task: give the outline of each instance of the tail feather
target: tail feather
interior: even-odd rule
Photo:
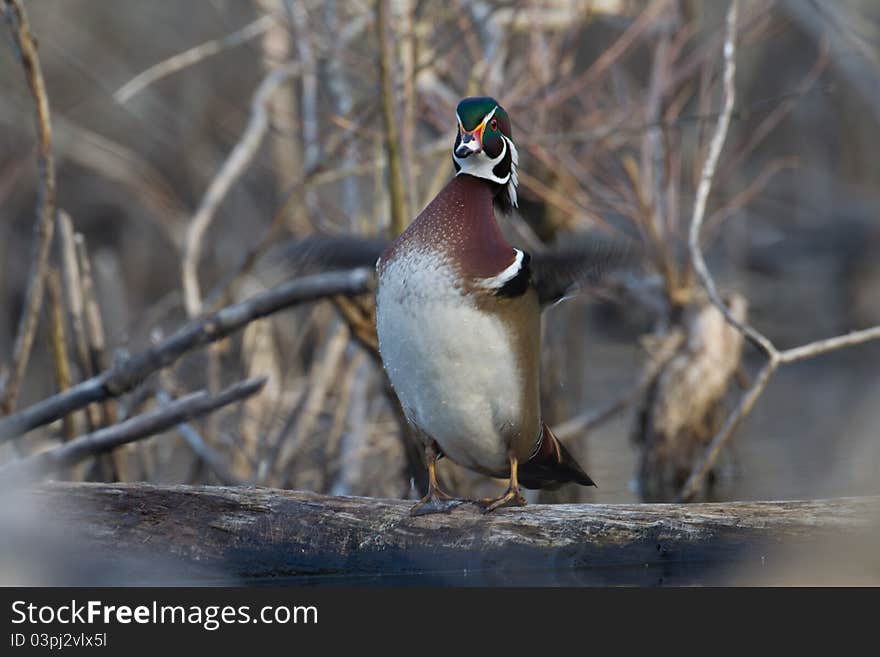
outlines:
[[[528,489],[551,489],[556,488],[565,483],[571,482],[586,486],[592,486],[596,485],[561,442],[552,433],[547,424],[542,424],[542,431],[541,442],[534,456],[527,462],[520,465],[518,472],[518,478],[520,483]]]

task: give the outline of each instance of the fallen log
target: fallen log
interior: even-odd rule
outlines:
[[[139,583],[173,580],[181,584],[207,583],[217,576],[238,583],[494,584],[575,584],[726,583],[725,576],[743,564],[760,568],[808,555],[827,554],[830,545],[839,564],[859,559],[847,550],[876,549],[880,516],[880,497],[841,498],[829,500],[679,504],[613,504],[537,505],[483,515],[467,504],[450,513],[412,518],[407,513],[412,501],[326,496],[312,493],[249,487],[163,486],[139,484],[50,483],[29,491],[31,510],[52,526],[65,528],[65,554],[72,559],[84,558],[111,568],[124,561],[126,571]]]

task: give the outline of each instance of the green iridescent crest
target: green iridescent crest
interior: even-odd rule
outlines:
[[[472,131],[480,124],[489,113],[495,110],[493,117],[497,122],[497,130],[509,138],[512,138],[510,122],[507,113],[493,97],[472,97],[463,99],[458,105],[457,114],[463,128],[467,131]],[[491,127],[487,125],[486,130],[491,130]]]

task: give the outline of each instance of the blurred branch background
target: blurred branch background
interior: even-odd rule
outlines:
[[[598,490],[569,489],[532,495],[535,502],[669,500],[676,496],[766,359],[723,319],[702,291],[689,259],[687,237],[701,172],[721,107],[726,2],[594,0],[495,2],[201,0],[197,3],[73,0],[25,2],[39,51],[50,106],[58,209],[45,298],[15,408],[23,409],[166,339],[192,317],[250,298],[289,275],[271,247],[313,233],[389,237],[421,209],[450,177],[455,105],[465,95],[494,95],[508,108],[521,158],[520,212],[504,227],[512,240],[532,250],[563,243],[584,232],[636,237],[645,244],[646,267],[547,312],[542,386],[547,419],[596,479]],[[880,324],[880,10],[868,0],[835,3],[741,0],[736,35],[736,100],[707,203],[700,244],[728,308],[783,349]],[[246,378],[266,377],[259,395],[64,470],[70,479],[183,483],[252,483],[340,494],[413,497],[419,466],[370,342],[370,297],[308,303],[250,322],[244,330],[188,354],[133,388],[0,446],[0,464],[44,451],[203,389],[214,395]],[[880,493],[880,345],[874,342],[791,364],[777,371],[700,486],[699,499],[760,499]],[[28,301],[38,179],[32,101],[16,51],[6,47],[0,60],[0,367],[11,365],[19,322]],[[489,495],[501,485],[444,463],[442,474],[462,494]]]

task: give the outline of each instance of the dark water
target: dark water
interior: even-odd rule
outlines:
[[[502,572],[471,570],[417,572],[390,575],[384,574],[331,574],[260,578],[241,582],[249,586],[364,587],[545,587],[607,587],[718,586],[741,585],[772,586],[784,583],[783,578],[758,563],[753,565],[710,562],[677,563],[610,566],[574,569],[564,571],[540,569]]]

